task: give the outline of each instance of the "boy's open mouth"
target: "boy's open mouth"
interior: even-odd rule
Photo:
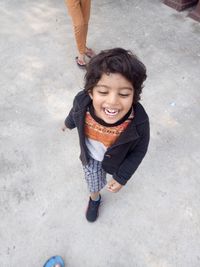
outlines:
[[[104,108],[104,113],[105,111],[106,115],[113,116],[117,115],[119,111],[118,109],[114,109]]]

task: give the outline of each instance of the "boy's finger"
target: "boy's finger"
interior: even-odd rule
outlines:
[[[66,127],[62,127],[61,130],[64,131],[66,130]]]
[[[111,186],[107,184],[106,188],[109,189],[111,188]]]
[[[113,185],[111,186],[107,186],[107,190],[113,193],[115,193],[119,190],[118,187],[117,187]]]
[[[111,188],[107,188],[108,191],[114,193],[115,191]]]

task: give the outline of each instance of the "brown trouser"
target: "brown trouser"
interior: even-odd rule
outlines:
[[[88,28],[88,24],[90,15],[90,12],[91,0],[65,0],[68,8],[69,13],[72,19],[74,30],[75,37],[77,48],[80,54],[84,54],[86,49],[86,41]]]

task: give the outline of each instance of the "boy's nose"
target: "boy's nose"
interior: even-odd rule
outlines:
[[[116,94],[110,94],[108,100],[107,99],[108,104],[112,105],[116,105],[118,102],[118,98]]]

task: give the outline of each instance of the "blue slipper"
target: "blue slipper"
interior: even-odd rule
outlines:
[[[47,261],[44,265],[43,267],[54,267],[54,265],[59,264],[62,266],[60,267],[64,267],[64,262],[61,256],[54,256],[49,259]]]

